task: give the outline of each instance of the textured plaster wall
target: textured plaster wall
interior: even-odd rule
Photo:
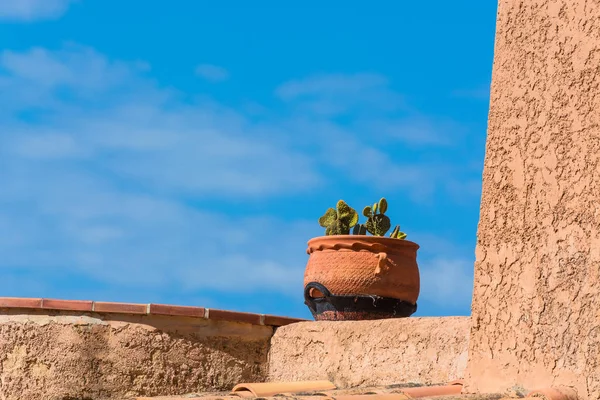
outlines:
[[[178,317],[134,316],[108,320],[97,314],[83,316],[65,313],[52,316],[31,314],[0,314],[0,400],[75,399],[114,399],[142,395],[155,395],[178,394],[198,391],[229,390],[236,384],[245,381],[261,381],[265,379],[269,340],[273,331],[272,327]]]
[[[513,388],[525,390],[554,385],[574,386],[583,399],[600,399],[600,36],[600,0],[500,0],[499,6],[487,144],[483,182],[483,190],[476,256],[471,338],[466,391],[498,391]]]
[[[467,359],[470,317],[445,317],[441,318],[414,318],[371,321],[325,322],[306,322],[289,325],[277,329],[272,339],[269,357],[269,380],[295,381],[328,379],[341,388],[383,385],[399,383],[443,383],[463,377]]]

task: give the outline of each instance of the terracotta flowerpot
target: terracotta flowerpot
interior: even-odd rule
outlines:
[[[307,251],[309,258],[304,275],[305,295],[306,302],[316,320],[348,320],[406,317],[415,313],[420,287],[419,271],[416,258],[419,246],[415,242],[386,237],[359,235],[332,235],[313,238],[309,241]]]

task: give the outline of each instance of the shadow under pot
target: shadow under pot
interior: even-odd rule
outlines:
[[[416,312],[420,286],[419,270],[416,259],[419,246],[415,242],[393,238],[357,235],[332,235],[314,238],[309,241],[307,251],[309,257],[304,276],[304,289],[305,303],[309,308],[315,320],[367,320],[408,317]]]

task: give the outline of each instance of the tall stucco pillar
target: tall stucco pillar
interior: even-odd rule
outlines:
[[[487,142],[483,180],[483,189],[476,255],[471,337],[465,389],[469,392],[498,392],[514,388],[527,390],[551,386],[572,385],[583,399],[600,399],[600,0],[500,0],[499,4]]]

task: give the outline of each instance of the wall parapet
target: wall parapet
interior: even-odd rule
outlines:
[[[193,306],[180,306],[150,303],[146,304],[136,303],[107,302],[83,300],[64,300],[40,298],[28,298],[0,297],[0,309],[4,309],[50,311],[67,311],[90,312],[101,314],[149,315],[200,318],[210,320],[245,323],[256,325],[278,327],[306,320],[273,315],[230,311]]]
[[[317,322],[276,316],[210,309],[199,307],[64,300],[0,297],[0,379],[3,383],[1,397],[11,400],[82,398],[119,399],[140,396],[175,395],[190,393],[228,391],[238,383],[291,380],[329,379],[340,388],[408,382],[423,384],[443,382],[462,377],[466,362],[470,321],[469,317],[411,318],[377,321]]]

